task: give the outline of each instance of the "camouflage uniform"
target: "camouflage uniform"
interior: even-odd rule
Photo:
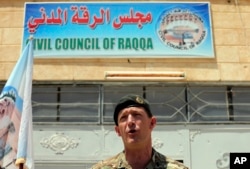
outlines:
[[[153,155],[151,160],[148,164],[146,168],[147,169],[189,169],[181,163],[176,161],[172,159],[170,159],[163,155],[153,149]],[[125,158],[125,154],[126,153],[122,152],[113,157],[104,161],[102,161],[93,166],[92,169],[132,169],[132,168],[128,163]]]

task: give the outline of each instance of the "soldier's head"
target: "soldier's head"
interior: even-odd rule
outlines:
[[[156,118],[152,115],[148,101],[142,97],[138,95],[133,94],[129,94],[121,98],[116,107],[114,112],[115,130],[118,136],[122,138],[125,148],[125,149],[130,148],[145,148],[145,146],[151,146],[151,133],[156,124]]]
[[[153,116],[151,112],[149,102],[145,99],[139,95],[133,94],[128,94],[120,99],[115,108],[113,118],[115,123],[117,127],[118,123],[118,116],[121,111],[122,110],[129,107],[139,107],[144,108],[145,112],[147,113],[148,117],[152,117]]]

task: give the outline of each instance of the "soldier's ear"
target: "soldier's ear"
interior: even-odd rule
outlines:
[[[156,125],[156,121],[157,123],[156,117],[153,116],[151,119],[150,128],[153,129]]]
[[[115,130],[118,136],[121,136],[120,131],[118,126],[115,126]]]

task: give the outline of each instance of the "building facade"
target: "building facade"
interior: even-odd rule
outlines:
[[[250,137],[250,114],[249,110],[250,90],[250,24],[249,20],[250,14],[250,0],[226,0],[192,1],[187,0],[179,2],[209,2],[211,9],[211,17],[213,37],[213,44],[215,57],[209,58],[166,58],[148,57],[134,58],[130,56],[119,58],[106,57],[98,58],[35,58],[34,62],[33,83],[33,124],[35,165],[37,169],[50,168],[88,168],[97,161],[107,158],[123,150],[121,141],[114,131],[114,124],[112,120],[112,116],[114,105],[120,97],[128,93],[138,93],[147,98],[152,104],[152,109],[158,120],[158,124],[153,134],[153,146],[159,151],[175,159],[180,160],[193,169],[229,169],[229,152],[250,152],[248,141]],[[24,24],[24,3],[35,1],[13,0],[0,0],[0,75],[1,87],[3,87],[21,53]],[[123,73],[131,72],[144,74],[139,78],[107,79],[107,72],[118,72]],[[147,73],[157,73],[180,72],[185,75],[175,79],[155,77],[151,78],[147,77]],[[62,1],[49,1],[59,3]]]

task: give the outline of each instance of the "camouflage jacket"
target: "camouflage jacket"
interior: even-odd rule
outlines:
[[[166,157],[153,149],[153,153],[152,158],[148,165],[147,165],[146,169],[189,169],[181,163],[172,159]],[[111,158],[100,162],[93,166],[92,165],[92,169],[132,169],[132,168],[128,163],[125,158],[125,154],[126,153],[122,152]]]

